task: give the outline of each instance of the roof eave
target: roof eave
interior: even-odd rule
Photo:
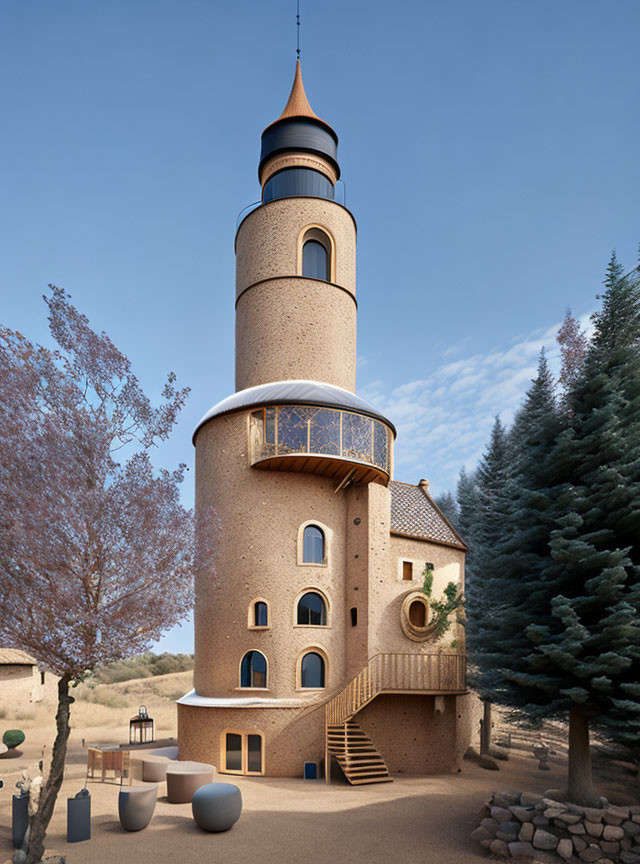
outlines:
[[[390,529],[390,534],[392,535],[427,543],[429,543],[454,549],[463,552],[467,552],[468,548],[464,542],[460,540],[460,544],[453,543],[441,540],[436,538],[419,535],[394,529]]]

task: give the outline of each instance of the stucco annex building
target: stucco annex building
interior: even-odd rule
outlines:
[[[467,740],[464,637],[457,622],[442,640],[434,640],[427,597],[421,592],[425,563],[433,567],[436,599],[451,580],[462,588],[465,545],[431,500],[425,480],[414,486],[392,481],[395,426],[356,392],[356,223],[350,211],[334,200],[339,171],[336,132],[310,109],[298,65],[291,94],[282,115],[263,132],[259,172],[262,200],[240,223],[236,234],[236,392],[210,410],[196,428],[196,509],[214,508],[221,523],[216,548],[216,579],[202,573],[196,581],[194,690],[178,701],[180,758],[211,762],[222,772],[278,776],[301,776],[304,764],[334,756],[351,782],[380,782],[396,771],[425,773],[456,770]]]

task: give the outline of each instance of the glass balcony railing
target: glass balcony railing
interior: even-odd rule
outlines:
[[[338,180],[334,188],[335,196],[332,200],[344,207],[347,208],[346,195],[346,187],[343,180]],[[253,211],[267,202],[260,200],[248,205],[240,211],[236,221],[236,232],[246,217]],[[272,200],[276,200],[281,197],[299,197],[296,195],[276,195]],[[315,195],[305,193],[304,197],[319,197],[324,198],[327,196]]]
[[[368,416],[344,410],[323,407],[286,405],[267,407],[253,412],[251,418],[251,464],[288,457],[307,456],[308,469],[320,474],[318,462],[325,459],[335,466],[336,460],[368,466],[384,473],[387,479],[390,473],[390,440],[391,430],[383,423]],[[293,468],[289,470],[308,470],[303,467]],[[346,464],[347,470],[354,466]]]

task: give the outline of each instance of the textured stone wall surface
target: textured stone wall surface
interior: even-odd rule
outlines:
[[[243,294],[238,303],[236,313],[236,390],[276,381],[301,379],[322,381],[354,392],[356,380],[356,305],[348,293],[325,282],[309,279],[289,277],[259,283]]]
[[[19,708],[28,702],[34,702],[42,699],[42,688],[40,684],[40,674],[37,667],[24,665],[7,665],[0,666],[0,701],[3,707],[11,707]]]
[[[371,568],[370,575],[369,600],[370,656],[383,652],[410,653],[432,652],[436,646],[442,650],[456,652],[464,649],[464,629],[453,622],[450,630],[436,644],[431,640],[425,643],[411,642],[403,633],[400,622],[401,606],[407,594],[421,589],[423,583],[422,572],[425,562],[434,563],[433,599],[441,599],[446,586],[451,580],[463,589],[464,552],[430,542],[390,535],[387,521],[386,538],[380,537],[380,555],[383,545],[387,556],[387,562],[384,568]],[[411,581],[402,581],[401,560],[415,560],[414,575],[419,577]],[[379,512],[372,521],[382,524],[388,504],[380,502]],[[454,648],[450,647],[454,639],[458,645]]]
[[[617,806],[606,804],[601,808],[588,808],[560,802],[535,794],[507,790],[495,793],[482,809],[480,823],[470,836],[495,855],[506,857],[527,857],[547,861],[592,862],[600,864],[640,864],[640,806]]]
[[[325,199],[296,197],[275,200],[259,207],[247,216],[239,229],[236,240],[236,296],[240,295],[247,287],[263,280],[280,277],[290,277],[300,273],[299,246],[300,233],[308,226],[319,226],[329,233],[335,244],[335,282],[355,296],[356,290],[356,227],[352,216],[344,207]]]
[[[227,730],[249,732],[253,730],[264,735],[265,774],[269,776],[302,777],[304,761],[322,761],[324,757],[324,705],[302,708],[209,708],[178,704],[178,736],[181,760],[197,761],[215,765],[219,769],[221,765],[220,743],[222,731]]]
[[[296,662],[303,651],[317,646],[328,655],[327,690],[330,694],[344,685],[346,610],[344,592],[346,503],[344,495],[334,493],[336,482],[331,479],[307,474],[256,470],[250,466],[248,452],[248,412],[216,417],[198,432],[196,454],[196,510],[202,514],[212,507],[220,527],[215,543],[215,577],[207,571],[196,575],[194,687],[200,696],[235,697],[252,694],[239,688],[239,664],[246,650],[260,650],[267,658],[269,669],[268,692],[253,694],[271,697],[309,699],[315,696],[296,689]],[[297,558],[298,531],[302,523],[311,520],[324,528],[327,544],[327,565],[299,565]],[[296,600],[303,591],[316,589],[326,596],[329,607],[328,626],[297,626]],[[258,597],[270,603],[272,625],[266,630],[248,630],[249,606]]]
[[[436,697],[431,695],[382,694],[364,708],[355,719],[371,739],[382,754],[390,772],[418,774],[454,773],[458,771],[462,754],[456,750],[456,727],[458,722],[456,696],[442,696],[443,711],[436,710]]]

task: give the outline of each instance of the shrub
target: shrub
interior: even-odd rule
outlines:
[[[8,749],[14,749],[24,742],[25,738],[25,734],[21,730],[15,729],[12,729],[5,731],[2,740]]]

